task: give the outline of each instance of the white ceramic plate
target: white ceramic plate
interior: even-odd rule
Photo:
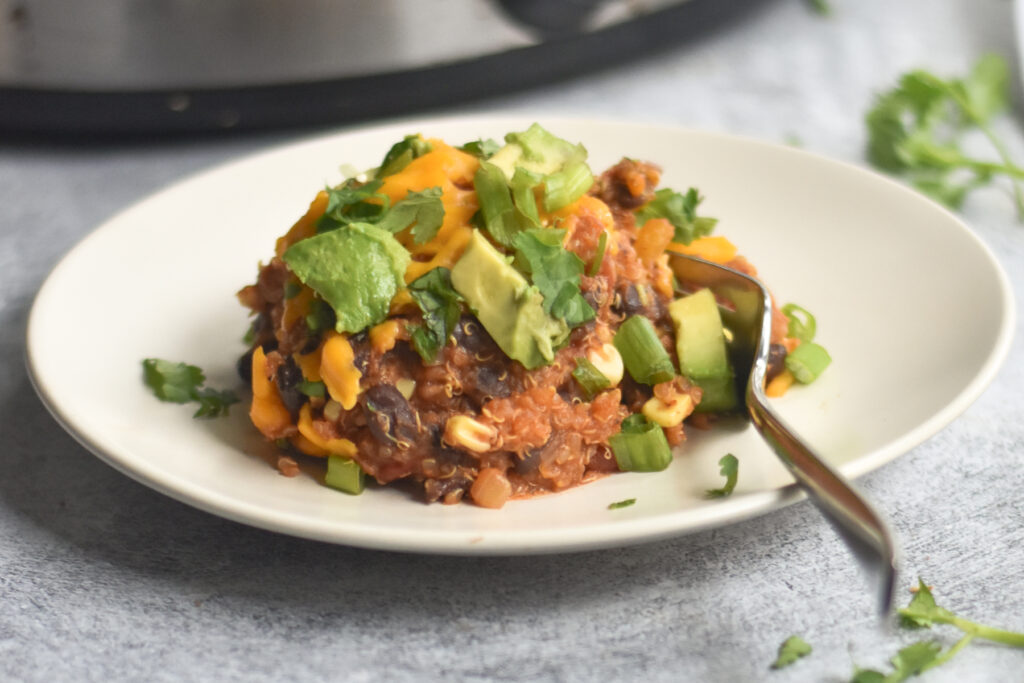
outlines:
[[[28,364],[38,391],[59,422],[98,457],[154,489],[215,514],[279,532],[344,544],[409,551],[479,554],[553,552],[634,543],[734,522],[798,499],[792,480],[750,427],[734,423],[706,433],[695,431],[668,471],[655,474],[619,474],[567,492],[509,504],[500,511],[419,503],[401,489],[373,488],[357,498],[330,490],[309,477],[283,478],[260,457],[267,449],[238,405],[227,420],[193,420],[190,407],[158,402],[142,384],[140,361],[147,356],[183,360],[205,368],[210,387],[239,387],[234,367],[248,319],[233,292],[255,279],[258,260],[270,258],[275,241],[305,209],[317,189],[341,179],[340,164],[374,167],[391,144],[412,131],[458,143],[524,129],[532,122],[523,118],[468,117],[404,122],[312,139],[231,163],[185,180],[123,211],[86,238],[55,268],[36,298],[28,328]],[[1014,312],[1007,279],[988,249],[955,216],[919,195],[873,173],[781,146],[687,130],[584,120],[547,119],[541,122],[555,133],[588,146],[595,171],[628,156],[656,161],[665,168],[663,185],[683,190],[693,184],[707,197],[702,212],[720,218],[718,231],[740,246],[782,302],[794,301],[817,314],[819,339],[833,355],[833,365],[815,384],[794,390],[776,404],[783,417],[847,475],[855,477],[884,464],[937,432],[967,407],[991,380],[1009,347]],[[730,499],[706,500],[702,492],[722,484],[716,461],[729,451],[740,459],[739,487]],[[608,504],[636,497],[632,507],[609,511]]]

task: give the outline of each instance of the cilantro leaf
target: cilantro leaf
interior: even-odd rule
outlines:
[[[696,238],[710,234],[717,223],[717,219],[697,216],[697,207],[703,199],[695,188],[690,187],[685,196],[668,188],[656,191],[653,199],[635,212],[636,223],[638,227],[653,218],[665,218],[675,227],[673,242],[688,245]]]
[[[195,401],[201,405],[193,416],[210,418],[227,415],[230,405],[239,402],[237,396],[230,390],[220,391],[203,387],[205,375],[199,367],[182,362],[178,363],[156,358],[147,358],[142,361],[144,383],[152,389],[157,398],[164,401],[182,404]]]
[[[965,78],[946,80],[926,71],[916,70],[903,75],[895,87],[879,96],[865,118],[868,133],[867,158],[876,168],[902,176],[921,191],[947,206],[958,208],[971,190],[990,183],[995,176],[1006,176],[1011,180],[1019,217],[1024,218],[1024,196],[1017,182],[1024,179],[1024,169],[1012,162],[1004,144],[996,135],[990,124],[992,118],[1008,106],[1008,70],[1004,60],[996,55],[986,55],[981,58]],[[961,137],[969,132],[978,132],[988,138],[1000,161],[990,161],[966,156],[960,146]]]
[[[413,160],[431,151],[433,147],[430,143],[417,134],[405,136],[402,141],[395,143],[389,150],[375,174],[375,178],[382,178],[400,172]]]
[[[814,12],[822,16],[829,16],[832,12],[832,8],[827,0],[806,0],[808,7]]]
[[[502,145],[493,139],[479,139],[467,143],[458,148],[460,150],[482,159],[485,159],[491,156],[500,149]]]
[[[409,191],[405,199],[395,203],[380,219],[375,225],[394,234],[403,230],[412,225],[412,233],[416,245],[431,241],[442,225],[445,214],[444,206],[441,198],[442,192],[441,187],[434,187],[419,192]]]
[[[383,321],[387,316],[392,298],[404,285],[404,272],[410,260],[409,254],[392,234],[372,224],[354,223],[344,227],[298,241],[286,250],[282,258],[295,275],[306,285],[312,288],[333,310],[336,316],[335,329],[339,332],[356,332]]]
[[[570,329],[594,318],[597,314],[580,293],[580,278],[584,270],[584,263],[576,254],[563,248],[562,243],[566,230],[544,228],[526,230],[515,235],[514,244],[518,254],[533,282],[543,296],[543,310],[556,319],[563,319]]]
[[[812,646],[797,635],[792,635],[781,644],[778,651],[778,656],[771,666],[774,669],[779,669],[790,665],[799,659],[812,653]]]
[[[719,459],[720,474],[726,477],[726,483],[722,488],[706,490],[706,496],[709,498],[715,498],[726,497],[732,494],[738,480],[738,459],[732,454],[728,454]]]
[[[411,339],[415,349],[426,363],[431,363],[435,360],[440,349],[447,343],[460,319],[462,297],[452,288],[450,271],[446,268],[440,267],[432,269],[408,285],[409,291],[423,313],[423,325],[412,330]]]
[[[390,203],[387,195],[377,193],[383,183],[379,179],[360,184],[352,178],[334,188],[327,188],[328,202],[323,216],[317,222],[317,233],[327,232],[355,222],[376,222],[387,210]]]

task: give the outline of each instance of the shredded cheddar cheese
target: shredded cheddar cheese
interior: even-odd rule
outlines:
[[[321,354],[320,373],[330,395],[333,399],[342,405],[345,410],[351,410],[356,404],[356,400],[360,390],[359,382],[363,374],[354,366],[354,355],[351,345],[346,336],[332,331],[322,346]]]

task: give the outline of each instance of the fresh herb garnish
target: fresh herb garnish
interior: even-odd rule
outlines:
[[[435,360],[440,349],[447,343],[460,319],[462,298],[452,287],[450,270],[440,267],[431,270],[408,285],[410,294],[419,306],[423,315],[423,325],[415,327],[411,332],[411,340],[414,348],[426,363],[431,363]]]
[[[812,652],[812,647],[807,642],[797,635],[793,635],[788,638],[780,645],[777,658],[772,664],[770,668],[779,669],[791,665],[799,659],[806,656]]]
[[[869,136],[867,151],[868,160],[878,168],[906,178],[921,191],[951,208],[960,208],[968,191],[989,184],[994,176],[1003,175],[1010,177],[1019,218],[1024,218],[1024,196],[1018,183],[1024,176],[1024,169],[1013,163],[1004,144],[991,127],[991,119],[1008,104],[1008,69],[1004,60],[996,55],[985,55],[977,62],[968,76],[962,79],[943,79],[927,71],[916,70],[903,75],[896,87],[880,96],[865,118]],[[1000,161],[988,161],[966,156],[960,148],[960,139],[969,132],[979,132],[988,139]]]
[[[424,244],[435,237],[443,222],[445,211],[441,197],[442,191],[440,186],[417,192],[409,191],[405,199],[395,203],[380,219],[375,225],[394,234],[402,231],[412,225],[412,236],[416,245]]]
[[[608,509],[611,510],[619,509],[631,506],[636,503],[636,498],[627,499],[611,503],[608,505]]]
[[[637,227],[641,226],[652,218],[665,218],[674,226],[675,230],[672,242],[689,245],[695,238],[710,234],[717,223],[717,219],[697,216],[697,208],[703,199],[695,188],[690,188],[684,195],[667,188],[655,192],[654,198],[635,212]]]
[[[486,159],[499,150],[502,146],[500,143],[492,139],[477,139],[479,140],[469,142],[458,148],[460,150],[482,159]]]
[[[342,229],[334,230],[301,240],[287,249],[282,258],[294,274],[330,305],[336,315],[335,328],[338,332],[358,332],[387,318],[391,301],[398,290],[404,287],[404,274],[410,259],[409,254],[392,234],[374,225],[365,223],[353,223]]]
[[[542,294],[544,311],[556,319],[563,319],[571,329],[594,318],[597,314],[580,293],[580,278],[584,270],[584,263],[576,254],[563,248],[562,243],[566,230],[556,229],[531,229],[517,234],[514,239],[514,245],[534,284]]]
[[[504,171],[496,166],[487,162],[482,162],[474,177],[474,185],[480,206],[479,219],[485,229],[495,241],[506,247],[512,247],[515,236],[522,230],[533,226],[529,220],[515,205]]]
[[[375,174],[378,179],[400,172],[413,160],[433,150],[432,145],[417,134],[405,136],[402,141],[395,143],[389,150]]]
[[[205,375],[199,367],[182,362],[178,363],[154,358],[149,358],[142,361],[145,384],[150,387],[159,400],[181,404],[198,401],[199,407],[193,416],[209,418],[228,415],[229,406],[240,401],[231,390],[220,391],[204,387]]]
[[[806,0],[806,3],[811,10],[822,16],[829,16],[832,12],[832,8],[827,0]]]
[[[327,189],[328,201],[324,214],[317,222],[317,233],[324,233],[355,222],[375,222],[389,209],[389,199],[386,195],[377,193],[383,181],[375,180],[360,184],[355,179],[349,179],[337,187]]]
[[[581,357],[575,359],[576,367],[572,372],[572,376],[576,379],[588,400],[592,400],[598,394],[611,386],[610,380],[591,362],[587,358]]]
[[[320,398],[324,398],[326,394],[326,386],[324,382],[320,381],[313,381],[305,380],[300,382],[296,385],[296,389],[303,394],[310,397]]]
[[[857,669],[850,683],[888,683],[901,681],[947,662],[976,637],[1024,649],[1024,633],[1013,632],[984,625],[965,619],[936,604],[934,597],[929,587],[919,578],[917,591],[906,608],[898,609],[902,627],[913,629],[928,628],[936,624],[953,625],[965,634],[956,643],[944,651],[941,644],[933,640],[922,640],[901,649],[891,660],[894,670],[887,674],[871,669]]]
[[[706,496],[709,498],[715,498],[726,497],[731,495],[737,483],[738,477],[738,459],[732,454],[728,454],[719,459],[720,474],[726,477],[726,483],[722,488],[706,490]]]
[[[805,341],[813,341],[816,333],[816,319],[809,311],[793,303],[788,303],[780,309],[788,319],[788,323],[787,336]]]

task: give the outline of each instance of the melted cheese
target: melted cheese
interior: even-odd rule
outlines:
[[[331,332],[321,348],[320,374],[332,399],[340,403],[345,410],[351,410],[356,404],[356,400],[360,390],[359,382],[362,376],[360,371],[355,367],[353,350],[346,336],[337,333]]]

